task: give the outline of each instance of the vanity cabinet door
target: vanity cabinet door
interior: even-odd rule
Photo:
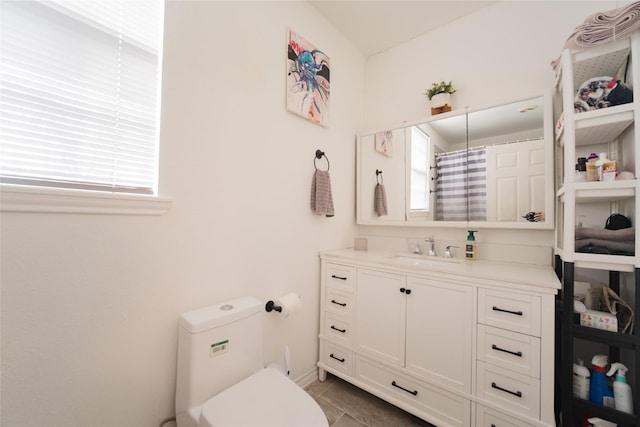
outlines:
[[[467,393],[471,392],[473,313],[473,287],[452,283],[420,278],[409,278],[407,286],[412,292],[407,296],[406,331],[406,368],[415,374],[435,382]]]
[[[405,276],[365,269],[357,269],[356,314],[356,330],[355,339],[357,351],[383,361],[389,362],[400,367],[404,366],[405,340],[405,315],[406,293],[407,289]]]

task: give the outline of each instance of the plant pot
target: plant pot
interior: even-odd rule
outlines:
[[[438,108],[443,107],[446,105],[450,106],[451,104],[451,94],[449,93],[440,93],[436,95],[434,95],[431,99],[431,107],[434,108]]]

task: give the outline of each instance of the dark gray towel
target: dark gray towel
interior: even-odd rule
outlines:
[[[387,210],[387,203],[386,192],[385,188],[383,184],[378,183],[375,188],[374,195],[374,209],[378,216],[387,215],[388,211]]]
[[[334,204],[333,206],[330,178],[328,171],[316,170],[313,176],[311,190],[310,204],[312,210],[318,215],[325,215],[328,217],[334,217]]]

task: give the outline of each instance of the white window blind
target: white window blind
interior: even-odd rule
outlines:
[[[0,181],[5,183],[150,194],[155,194],[157,177],[159,97],[164,6],[163,0],[100,0],[13,1],[1,0],[0,5]]]

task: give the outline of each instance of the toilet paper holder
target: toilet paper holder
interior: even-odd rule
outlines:
[[[275,302],[272,300],[270,300],[266,303],[265,308],[266,312],[276,311],[278,312],[282,312],[282,306],[275,305]]]

